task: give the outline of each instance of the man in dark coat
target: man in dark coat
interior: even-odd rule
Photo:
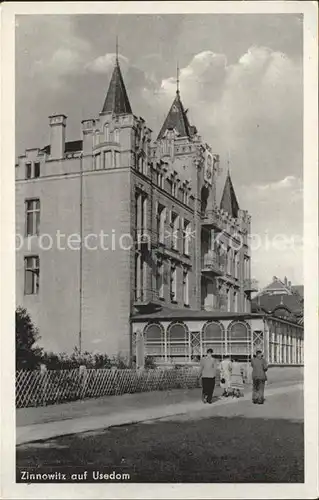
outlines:
[[[254,404],[264,404],[264,393],[265,383],[267,379],[266,373],[268,369],[267,363],[262,356],[262,351],[258,350],[255,357],[251,360],[252,370],[252,376],[253,388],[252,399]]]

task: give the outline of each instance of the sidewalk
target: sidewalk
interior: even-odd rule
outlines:
[[[208,416],[212,414],[217,406],[229,404],[234,404],[239,401],[235,399],[219,399],[222,390],[218,387],[215,392],[214,405],[203,405],[200,399],[201,389],[184,390],[177,390],[166,392],[157,392],[102,398],[93,401],[89,400],[51,407],[17,410],[16,444],[19,445],[37,441],[47,440],[59,436],[103,429],[111,427],[151,420],[189,413],[199,412]],[[302,388],[302,384],[288,382],[279,384],[272,384],[267,391],[267,397],[277,394],[282,394]],[[244,398],[240,401],[251,399],[250,387],[247,387]]]

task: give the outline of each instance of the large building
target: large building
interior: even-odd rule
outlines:
[[[200,314],[203,310],[210,318],[222,314],[237,316],[251,313],[251,295],[257,284],[251,279],[248,241],[250,230],[250,215],[240,209],[229,172],[221,192],[217,189],[219,173],[219,157],[201,138],[195,126],[191,125],[181,100],[179,89],[156,140],[152,140],[152,133],[143,119],[133,114],[117,59],[102,109],[97,118],[82,121],[81,140],[66,141],[67,118],[64,114],[49,116],[50,144],[38,149],[27,149],[16,164],[16,231],[19,238],[16,266],[16,290],[17,304],[26,308],[40,332],[42,345],[46,350],[71,352],[75,346],[85,351],[131,356],[135,349],[135,318],[142,318],[146,324],[154,314]]]

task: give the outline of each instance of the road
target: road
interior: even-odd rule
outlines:
[[[78,466],[129,474],[131,482],[303,482],[304,467],[303,460],[303,395],[301,383],[267,390],[265,405],[253,405],[248,397],[234,401],[217,401],[212,405],[202,405],[199,401],[197,407],[192,403],[188,412],[129,425],[125,425],[65,436],[42,442],[25,444],[17,447],[17,463],[18,471],[27,466],[36,467],[47,466],[54,471],[57,467],[72,470]]]

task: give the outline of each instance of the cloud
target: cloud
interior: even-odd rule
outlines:
[[[74,21],[72,17],[63,15],[55,16],[29,16],[20,23],[18,18],[17,35],[17,45],[27,45],[29,50],[24,53],[23,57],[19,57],[18,72],[20,70],[24,77],[28,77],[36,80],[40,87],[53,88],[55,89],[61,87],[65,82],[65,76],[83,72],[85,62],[91,56],[91,43],[75,34]],[[41,39],[45,40],[45,44],[38,43]],[[55,18],[53,23],[52,17]]]
[[[247,184],[257,180],[273,183],[276,179],[291,175],[300,176],[302,168],[302,68],[300,63],[289,58],[286,54],[263,47],[252,46],[233,64],[229,64],[225,55],[207,51],[199,52],[180,72],[180,82],[181,94],[184,105],[190,108],[189,115],[203,137],[221,156],[222,164],[229,155],[235,182]],[[176,77],[163,78],[155,97],[150,91],[148,98],[157,105],[159,115],[168,107],[176,90]]]
[[[98,57],[92,61],[86,64],[85,68],[89,71],[96,73],[103,73],[101,74],[109,73],[114,67],[115,62],[116,58],[116,53],[106,53],[106,54]],[[119,54],[118,58],[121,66],[121,70],[124,72],[126,71],[129,64],[129,60],[125,57]]]

